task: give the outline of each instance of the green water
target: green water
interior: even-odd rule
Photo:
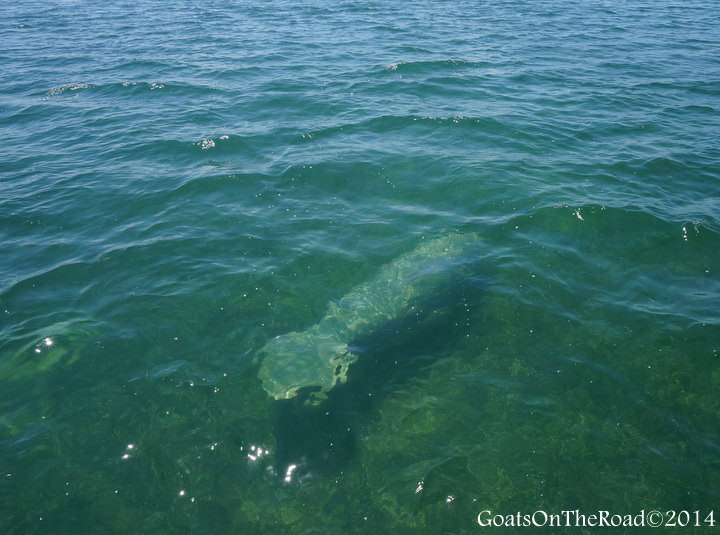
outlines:
[[[483,510],[504,515],[571,510],[635,515],[644,510],[700,512],[688,526],[663,531],[708,534],[720,519],[720,396],[720,114],[719,7],[711,2],[477,2],[230,2],[117,2],[74,0],[0,6],[0,447],[0,534],[322,534],[625,533],[651,528],[481,527],[475,519]],[[319,406],[270,397],[258,377],[262,349],[274,337],[313,328],[336,304],[423,243],[455,233],[480,236],[477,243],[441,266],[444,284],[412,299],[414,308],[345,339],[359,358]],[[376,282],[369,303],[385,298]]]

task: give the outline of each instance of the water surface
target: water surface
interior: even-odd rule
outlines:
[[[720,319],[720,66],[720,8],[706,0],[601,2],[286,1],[33,1],[0,6],[0,382],[0,528],[9,535],[84,533],[343,533],[458,534],[482,532],[474,518],[485,508],[503,514],[571,509],[635,514],[642,509],[710,511],[720,495]],[[331,304],[421,242],[454,232],[477,233],[482,239],[442,291],[418,300],[418,314],[398,318],[355,342],[363,356],[321,407],[271,399],[258,380],[258,350],[274,336],[307,328],[322,318]]]

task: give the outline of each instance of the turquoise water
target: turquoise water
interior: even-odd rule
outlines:
[[[569,509],[634,514],[644,509],[712,512],[720,493],[720,7],[712,1],[539,2],[237,1],[52,1],[3,4],[0,9],[0,528],[2,534],[428,533],[591,532],[589,528],[481,528],[474,520],[483,509],[506,515]],[[444,268],[449,277],[442,290],[416,297],[416,309],[350,341],[361,357],[319,406],[271,399],[258,379],[260,349],[275,336],[312,327],[344,296],[421,243],[453,233],[478,233],[478,244]],[[713,531],[705,526],[683,528],[682,533]]]

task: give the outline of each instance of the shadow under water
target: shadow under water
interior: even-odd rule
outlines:
[[[424,299],[413,307],[413,314],[387,323],[375,332],[352,341],[349,348],[360,357],[349,369],[347,382],[334,386],[321,403],[311,404],[311,395],[317,388],[303,388],[296,397],[275,402],[273,424],[276,441],[276,461],[282,477],[287,481],[315,477],[340,477],[354,464],[365,429],[386,397],[401,388],[410,379],[420,377],[443,359],[451,355],[459,340],[467,333],[471,310],[477,307],[480,297],[480,289],[472,286],[478,281],[467,278],[445,284],[435,296]]]

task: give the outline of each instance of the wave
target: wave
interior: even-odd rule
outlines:
[[[491,66],[491,64],[484,62],[476,62],[457,59],[445,59],[443,60],[402,61],[390,64],[385,67],[385,71],[395,72],[402,74],[437,74],[443,72],[459,72],[468,69],[474,69]]]
[[[211,96],[218,98],[224,95],[230,95],[235,94],[228,89],[203,83],[196,83],[161,80],[152,81],[136,80],[129,80],[102,82],[71,82],[52,87],[43,94],[50,99],[61,97],[80,96],[96,98],[101,97],[124,98],[148,95],[162,95],[174,98],[197,98]]]

